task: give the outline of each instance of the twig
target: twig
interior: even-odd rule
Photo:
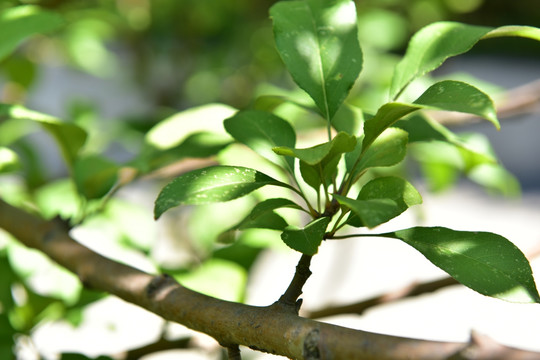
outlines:
[[[309,269],[312,257],[313,256],[309,255],[303,254],[300,259],[296,267],[296,271],[292,280],[285,292],[280,298],[277,303],[293,309],[297,315],[301,304],[301,300],[298,300],[303,291],[303,287],[308,279],[312,273]]]
[[[281,355],[294,359],[394,359],[443,360],[466,352],[473,344],[453,342],[430,341],[391,336],[350,329],[303,318],[274,306],[258,307],[216,299],[185,288],[167,275],[154,276],[129,266],[105,258],[73,240],[64,226],[55,221],[46,221],[0,200],[0,226],[28,247],[39,250],[61,265],[78,275],[85,286],[107,292],[148,310],[167,320],[174,321],[213,337],[221,344],[240,344],[259,350]],[[540,359],[540,354],[501,346],[496,354],[504,352],[505,359]],[[474,344],[475,359],[494,359],[492,347],[487,348],[481,344]]]
[[[374,297],[355,303],[339,306],[331,306],[312,311],[303,311],[301,315],[313,319],[345,314],[361,314],[370,308],[380,305],[408,298],[433,292],[446,287],[461,284],[452,277],[446,277],[444,278],[424,283],[413,283],[398,290],[393,291],[386,294]],[[531,259],[540,256],[540,243],[526,252],[526,258]]]

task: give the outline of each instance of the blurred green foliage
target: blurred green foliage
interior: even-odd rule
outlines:
[[[261,249],[271,247],[282,249],[283,243],[270,230],[254,229],[245,232],[232,244],[218,234],[232,226],[221,216],[225,210],[246,216],[255,199],[247,198],[237,203],[200,208],[192,212],[178,212],[168,231],[180,249],[173,260],[161,255],[149,241],[155,237],[156,225],[145,216],[149,210],[132,199],[109,199],[119,185],[130,182],[130,171],[147,174],[183,158],[203,158],[218,153],[222,163],[238,159],[243,150],[230,145],[230,138],[210,136],[201,119],[210,116],[220,122],[231,115],[235,108],[275,108],[275,113],[286,112],[301,128],[310,114],[304,107],[305,96],[299,94],[284,69],[275,47],[268,11],[274,0],[107,0],[85,1],[57,0],[5,0],[0,3],[0,13],[24,5],[34,5],[63,20],[63,25],[51,24],[55,31],[30,37],[11,54],[0,60],[0,104],[24,104],[38,84],[45,66],[65,67],[101,78],[113,78],[120,70],[128,75],[128,85],[141,91],[151,110],[143,114],[128,113],[115,123],[101,118],[99,105],[79,100],[65,103],[68,123],[34,113],[12,113],[16,106],[1,107],[0,113],[0,196],[11,203],[37,211],[47,218],[60,217],[85,222],[80,226],[100,233],[114,248],[119,259],[132,259],[143,253],[149,258],[143,265],[154,270],[165,270],[201,291],[230,300],[242,301],[249,271]],[[355,84],[348,102],[374,112],[386,99],[393,69],[411,34],[433,21],[454,20],[492,26],[516,23],[535,25],[540,17],[540,8],[524,0],[368,0],[356,2],[359,19],[358,35],[366,60],[362,78]],[[103,295],[84,290],[80,283],[38,254],[24,252],[10,237],[0,232],[0,358],[9,358],[16,334],[28,336],[41,321],[64,318],[74,324],[81,323],[83,307]],[[419,163],[433,190],[449,188],[462,173],[470,171],[471,178],[489,189],[508,194],[518,193],[519,185],[502,167],[490,167],[466,150],[471,143],[487,156],[493,151],[481,139],[465,136],[452,143],[413,144],[411,154]],[[41,133],[40,125],[53,136],[67,133],[73,142],[62,144],[61,151],[68,160],[62,175],[52,174],[45,157],[57,154],[52,150],[44,151],[36,145],[36,135]],[[53,272],[57,280],[47,289],[36,287],[32,278],[41,271]],[[116,147],[127,149],[132,157],[120,165],[105,152]],[[295,103],[284,103],[277,97],[259,97],[267,94],[285,94],[299,100]],[[170,145],[153,139],[151,135],[162,132],[171,139]],[[192,126],[179,136],[176,121],[190,122]],[[507,45],[518,53],[533,53],[532,47]],[[487,42],[477,48],[484,51],[497,51]],[[209,103],[222,103],[181,112],[177,111]],[[428,134],[435,126],[426,120],[425,129]],[[183,225],[191,223],[191,234],[185,234]],[[233,284],[224,287],[223,276]],[[397,124],[406,130],[406,120]],[[84,358],[72,355],[61,358]]]

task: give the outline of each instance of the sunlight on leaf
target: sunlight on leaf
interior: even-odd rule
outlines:
[[[276,45],[283,61],[296,83],[312,97],[322,114],[327,120],[331,120],[336,112],[347,96],[362,67],[362,53],[358,43],[357,34],[356,12],[354,2],[347,0],[341,0],[330,2],[318,0],[278,2],[269,10],[273,21]]]
[[[540,296],[537,290],[529,263],[521,251],[513,244],[502,236],[486,232],[479,232],[457,231],[441,227],[426,228],[421,226],[380,235],[402,240],[422,253],[429,260],[463,284],[480,293],[489,296],[509,301],[526,303],[533,302],[540,303]]]
[[[268,185],[280,186],[290,188],[289,185],[278,181],[264,174],[253,169],[236,166],[214,166],[192,171],[176,178],[162,189],[155,203],[154,213],[156,219],[169,209],[184,204],[189,204],[193,205],[229,201],[243,196],[263,186]]]

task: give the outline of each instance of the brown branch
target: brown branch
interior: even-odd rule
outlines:
[[[309,268],[311,262],[312,256],[303,254],[300,259],[298,264],[297,264],[294,276],[290,284],[284,293],[277,302],[277,303],[293,309],[297,315],[301,304],[301,301],[297,301],[303,291],[303,287],[308,279],[312,273]]]
[[[528,359],[539,358],[540,354],[504,347],[497,344],[497,351],[493,354],[493,346],[485,346],[473,340],[470,344],[419,340],[371,333],[323,323],[301,317],[273,306],[257,307],[220,300],[192,291],[180,285],[172,278],[166,275],[153,276],[134,268],[108,259],[79,244],[69,236],[69,232],[62,221],[46,221],[12,206],[0,199],[0,226],[27,246],[39,250],[61,265],[78,275],[85,286],[107,292],[148,310],[170,321],[174,321],[213,337],[224,346],[245,345],[255,349],[285,356],[294,359],[442,359],[454,358],[495,359],[504,352],[504,359]]]

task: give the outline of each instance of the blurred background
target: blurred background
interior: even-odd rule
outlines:
[[[249,107],[259,95],[297,91],[275,50],[268,11],[274,0],[102,0],[90,1],[46,0],[0,1],[0,11],[24,4],[33,4],[61,15],[65,23],[58,31],[33,37],[0,63],[0,103],[14,103],[76,123],[90,133],[85,152],[104,154],[110,161],[121,165],[137,159],[146,132],[160,121],[181,111],[215,102],[237,110]],[[460,166],[445,162],[445,180],[436,177],[434,167],[415,167],[425,203],[421,211],[398,218],[393,227],[415,223],[421,217],[424,224],[501,233],[526,251],[540,242],[540,141],[540,44],[531,40],[513,38],[482,41],[469,53],[450,60],[433,76],[467,79],[506,105],[523,101],[524,105],[501,114],[502,130],[498,132],[489,124],[472,119],[442,118],[456,132],[480,132],[489,142],[505,168],[513,175],[496,184],[459,177]],[[171,263],[187,262],[193,267],[177,266],[188,282],[201,283],[214,295],[264,306],[278,298],[292,275],[298,255],[257,235],[259,243],[232,250],[238,255],[216,254],[214,243],[215,234],[193,229],[192,238],[203,239],[203,243],[192,244],[177,227],[153,223],[150,210],[160,184],[135,182],[117,193],[121,201],[112,204],[106,220],[115,222],[115,228],[103,228],[104,220],[99,218],[76,233],[79,240],[97,250],[149,271],[170,270]],[[25,274],[27,295],[31,290],[64,303],[22,316],[28,323],[17,340],[20,359],[82,359],[117,354],[154,341],[165,333],[169,339],[190,339],[190,348],[178,351],[184,358],[219,359],[223,354],[210,339],[163,321],[116,299],[83,293],[77,280],[22,247],[10,252],[12,267]],[[493,27],[512,24],[540,26],[540,7],[527,0],[368,0],[356,2],[359,21],[359,38],[365,58],[364,69],[348,101],[372,112],[385,102],[393,68],[403,53],[411,34],[433,21],[452,20]],[[485,298],[459,286],[395,306],[384,306],[361,316],[338,316],[326,320],[365,330],[441,340],[466,341],[472,329],[489,335],[502,343],[540,351],[535,335],[540,333],[540,311],[537,306],[508,304]],[[401,244],[390,242],[384,244],[364,240],[325,244],[316,259],[304,297],[307,310],[349,302],[380,294],[410,283],[443,276],[422,258]],[[51,139],[34,129],[16,129],[25,133],[15,144],[24,161],[19,177],[0,175],[0,190],[34,194],[51,216],[59,212],[67,172]],[[196,227],[208,222],[202,211],[184,217],[180,210],[174,215]],[[216,286],[224,279],[233,284],[217,291]],[[149,355],[145,359],[164,359],[167,353]],[[12,130],[3,126],[0,141]],[[9,242],[6,235],[0,234],[1,245]],[[173,248],[176,259],[166,258]],[[537,274],[540,264],[532,261]],[[68,305],[79,304],[76,312]],[[261,358],[260,353],[246,358]],[[67,314],[79,320],[66,319]]]

